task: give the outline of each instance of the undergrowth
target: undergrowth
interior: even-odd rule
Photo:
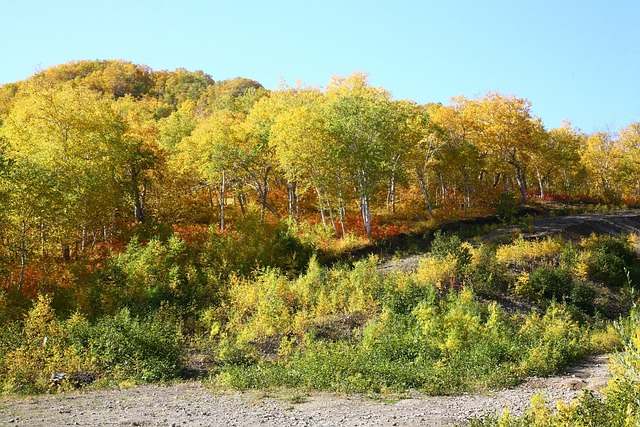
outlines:
[[[626,342],[613,333],[609,319],[618,318],[633,299],[638,263],[628,238],[593,237],[573,244],[554,239],[473,246],[453,234],[435,233],[431,247],[414,272],[382,274],[375,255],[357,262],[323,266],[311,252],[313,248],[283,226],[265,226],[260,239],[245,239],[235,232],[196,231],[190,236],[171,235],[142,242],[133,241],[121,252],[111,254],[106,264],[83,264],[84,275],[70,276],[64,295],[42,296],[22,317],[7,309],[0,336],[0,384],[4,393],[34,393],[54,390],[50,376],[55,372],[90,372],[104,385],[122,382],[154,382],[180,378],[187,361],[187,348],[210,361],[209,371],[213,385],[242,389],[269,389],[283,387],[307,390],[378,393],[418,390],[430,394],[449,394],[511,386],[531,375],[553,375],[586,354],[611,351]],[[242,269],[249,255],[237,253],[250,245],[253,270]],[[506,299],[517,302],[518,309],[491,301]],[[243,227],[259,227],[249,217]],[[0,302],[8,305],[12,299],[4,295]],[[296,274],[306,256],[307,267]]]

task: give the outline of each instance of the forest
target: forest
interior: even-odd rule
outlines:
[[[51,372],[87,372],[98,386],[179,379],[194,373],[194,359],[207,366],[206,375],[218,386],[241,388],[298,387],[305,389],[380,393],[415,388],[429,394],[446,394],[514,385],[529,375],[551,375],[586,354],[628,349],[619,365],[640,369],[634,290],[638,279],[637,236],[593,236],[578,243],[551,238],[530,243],[519,238],[498,244],[470,243],[466,236],[436,231],[445,222],[488,216],[508,223],[524,208],[554,203],[585,210],[640,205],[640,121],[613,132],[585,133],[568,123],[547,130],[527,99],[491,92],[477,98],[455,97],[447,105],[394,99],[388,90],[371,86],[365,73],[333,77],[325,88],[297,84],[270,91],[248,77],[217,81],[203,71],[158,71],[123,60],[74,61],[42,70],[24,80],[0,86],[0,390],[4,393],[37,393],[51,391]],[[416,272],[381,274],[376,256],[346,260],[350,251],[366,246],[380,247],[398,235],[429,236],[431,246]],[[606,399],[621,423],[640,419],[640,385],[621,370]],[[506,295],[525,301],[530,310],[513,314],[496,302]]]

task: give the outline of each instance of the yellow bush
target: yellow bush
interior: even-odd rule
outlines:
[[[529,279],[530,276],[528,272],[522,271],[512,286],[512,290],[515,295],[529,299],[537,299],[541,297],[535,290],[531,285]]]
[[[552,238],[548,238],[541,240],[528,241],[521,238],[511,244],[507,245],[501,245],[496,252],[496,260],[500,263],[521,265],[527,263],[529,260],[536,259],[546,256],[559,254],[562,250],[564,246],[563,242],[557,239]]]
[[[53,372],[67,372],[80,370],[83,366],[82,359],[75,348],[65,343],[65,326],[55,318],[51,305],[51,298],[46,296],[40,296],[34,307],[30,310],[25,321],[22,344],[7,354],[4,363],[0,364],[3,372],[4,381],[3,392],[41,392],[46,390],[49,386],[51,376]]]
[[[430,284],[441,290],[446,290],[454,283],[457,277],[458,265],[458,260],[455,255],[450,254],[442,258],[438,258],[431,256],[424,257],[420,262],[417,270],[415,273],[415,277],[418,283],[426,284]]]

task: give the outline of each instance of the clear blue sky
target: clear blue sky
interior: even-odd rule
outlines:
[[[246,0],[107,0],[101,1],[41,0],[0,0],[0,84],[24,79],[40,68],[80,59],[123,59],[147,65],[156,70],[180,68],[202,70],[218,80],[240,76],[252,78],[273,90],[283,78],[292,86],[298,79],[309,85],[325,86],[333,74],[347,75],[357,70],[367,72],[373,85],[386,87],[398,99],[412,99],[420,103],[444,102],[457,95],[474,97],[491,90],[531,99],[533,114],[541,117],[547,128],[558,127],[565,118],[586,132],[616,129],[640,120],[640,3],[636,0],[552,0],[532,1],[510,0],[362,0],[272,0],[268,1]]]

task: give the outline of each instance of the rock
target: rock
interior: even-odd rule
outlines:
[[[586,385],[586,381],[583,380],[579,378],[567,378],[569,379],[562,380],[560,383],[560,387],[561,389],[572,390],[582,390]]]
[[[603,378],[593,378],[589,380],[589,381],[585,388],[585,389],[597,392],[601,392],[602,389],[607,385],[608,381],[607,379]]]
[[[53,372],[50,379],[51,385],[56,386],[60,386],[65,381],[71,384],[73,387],[78,388],[93,383],[98,377],[97,373],[89,372],[74,372],[70,373],[60,372]]]

